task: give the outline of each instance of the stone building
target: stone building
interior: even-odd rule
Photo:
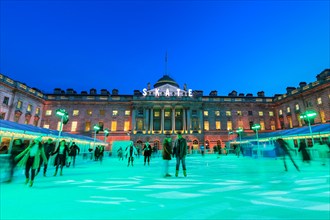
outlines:
[[[132,140],[138,147],[148,140],[152,145],[161,149],[165,133],[169,133],[175,138],[176,131],[181,131],[187,140],[190,147],[197,149],[202,145],[211,148],[217,144],[224,145],[227,141],[238,137],[230,132],[240,127],[244,129],[245,135],[252,133],[251,126],[256,123],[261,125],[261,132],[269,132],[275,130],[304,126],[305,122],[300,119],[300,115],[307,110],[313,110],[317,112],[317,116],[312,123],[325,123],[330,121],[330,70],[327,69],[317,75],[315,82],[309,83],[302,82],[296,87],[287,87],[286,93],[269,97],[265,96],[263,91],[258,92],[256,96],[249,94],[244,94],[233,91],[226,96],[219,96],[216,91],[211,91],[209,95],[204,95],[203,91],[189,89],[185,84],[182,89],[171,77],[165,75],[156,82],[153,87],[148,83],[147,87],[141,90],[135,90],[133,95],[121,95],[117,89],[113,89],[111,93],[106,89],[101,89],[99,94],[95,88],[78,94],[74,89],[63,90],[56,88],[52,94],[44,94],[19,82],[0,74],[1,94],[1,107],[0,111],[2,119],[39,126],[52,129],[59,129],[60,121],[55,115],[57,109],[64,109],[68,112],[70,121],[63,127],[63,131],[90,136],[94,135],[93,125],[98,124],[102,130],[96,134],[97,138],[102,140],[105,138],[108,143],[118,140]],[[108,137],[102,131],[106,128],[110,129]]]

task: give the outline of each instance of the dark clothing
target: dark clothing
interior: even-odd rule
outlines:
[[[172,150],[171,142],[170,144],[169,142],[165,141],[163,147],[163,153],[162,155],[164,160],[171,160]]]
[[[277,139],[276,144],[277,145],[279,145],[275,147],[281,148],[279,150],[280,154],[283,154],[283,159],[285,170],[285,171],[289,170],[287,168],[286,159],[286,155],[289,156],[289,157],[293,164],[296,168],[299,172],[300,171],[298,166],[297,166],[290,153],[288,144],[282,139],[280,138],[281,139]]]
[[[53,143],[49,143],[47,142],[43,144],[44,150],[47,157],[49,158],[49,157],[55,149],[55,145]]]
[[[56,172],[57,172],[60,165],[61,172],[66,162],[66,157],[68,156],[69,150],[68,146],[66,144],[64,150],[62,154],[60,154],[60,146],[57,147],[56,151],[51,154],[53,155],[57,154],[56,155],[55,159],[54,164],[56,168]]]
[[[152,152],[151,146],[149,145],[144,145],[143,151],[144,153],[144,165],[145,165],[147,161],[149,166],[150,161],[150,157]]]
[[[308,154],[306,147],[307,149],[307,146],[305,142],[300,142],[300,146],[299,147],[298,152],[301,152],[302,154],[302,160],[305,162],[310,162],[311,159],[309,153]]]
[[[25,173],[26,179],[29,179],[29,172],[31,168],[31,181],[33,181],[35,177],[35,173],[36,169],[33,169],[33,165],[35,157],[32,157],[30,156],[27,161],[26,164],[25,169]]]
[[[10,168],[9,175],[10,175],[9,180],[11,181],[13,177],[15,168],[17,165],[18,161],[15,160],[15,157],[20,154],[20,153],[24,151],[25,147],[22,143],[21,145],[13,145],[12,148],[9,160],[10,164]]]
[[[73,144],[70,148],[69,156],[75,156],[80,153],[80,148],[75,144]]]
[[[187,144],[185,139],[183,138],[179,138],[181,139],[177,139],[174,146],[173,150],[173,154],[174,156],[182,158],[186,156],[187,152]]]

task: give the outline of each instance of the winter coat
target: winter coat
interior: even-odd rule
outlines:
[[[172,150],[172,144],[169,142],[165,141],[163,145],[163,151],[162,155],[164,160],[171,160]]]
[[[137,151],[136,146],[135,148],[132,144],[132,146],[128,146],[125,150],[125,154],[129,157],[135,157],[133,156],[137,155]],[[131,149],[132,147],[132,151]]]
[[[187,152],[187,144],[186,139],[182,138],[178,139],[175,142],[173,150],[173,155],[177,157],[182,158],[186,156]]]
[[[307,147],[305,142],[300,142],[300,145],[298,151],[299,153],[301,150],[303,161],[309,161],[311,160],[310,156],[307,151],[306,149]]]
[[[45,154],[44,149],[43,147],[38,147],[38,150],[35,156],[34,157],[34,163],[33,161],[32,169],[38,169],[40,164],[40,163],[41,156],[45,164],[47,163],[47,159]],[[18,162],[17,166],[22,167],[24,167],[25,166],[30,155],[30,151],[32,147],[32,145],[29,145],[25,150],[15,157],[15,160],[20,160],[18,159],[23,158]]]
[[[69,156],[75,156],[80,153],[80,148],[75,144],[73,144],[70,148]]]
[[[9,156],[13,159],[16,159],[14,158],[25,150],[25,145],[23,144],[19,145],[13,145],[12,147],[11,154],[10,152],[11,156]]]
[[[57,166],[59,162],[60,163],[61,163],[59,159],[59,154],[60,156],[59,152],[60,146],[58,146],[54,152],[51,154],[53,155],[57,154],[56,155],[54,162],[54,166]],[[66,144],[63,152],[64,158],[64,160],[68,159],[67,158],[69,153],[69,149],[67,145]],[[65,160],[64,162],[65,164]]]
[[[151,156],[152,150],[150,145],[146,146],[148,145],[144,145],[143,152],[144,150],[144,156]]]

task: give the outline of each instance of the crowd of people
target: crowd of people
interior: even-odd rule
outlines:
[[[53,165],[55,169],[53,176],[57,176],[58,172],[62,176],[64,167],[75,167],[76,160],[76,156],[80,154],[80,149],[73,141],[67,142],[63,139],[56,145],[51,138],[42,143],[42,138],[38,137],[31,142],[28,146],[24,146],[23,141],[19,139],[14,140],[12,148],[10,152],[9,162],[10,166],[8,183],[12,181],[14,174],[15,167],[23,167],[25,170],[25,183],[32,187],[34,183],[35,178],[43,167],[43,176],[47,177],[47,169],[49,165],[50,157],[54,156]],[[164,169],[163,173],[164,177],[171,177],[169,170],[170,160],[175,159],[175,176],[178,177],[180,172],[180,166],[182,169],[183,176],[187,177],[186,157],[189,151],[189,147],[185,138],[183,138],[182,133],[178,131],[176,140],[172,140],[170,133],[166,134],[163,143],[162,158],[164,162]],[[275,147],[276,157],[282,158],[285,171],[289,171],[286,160],[288,157],[298,172],[300,172],[300,168],[294,160],[291,153],[294,151],[284,139],[278,138],[275,142]],[[134,159],[140,155],[139,148],[134,146],[132,141],[129,146],[121,147],[117,150],[118,159],[122,161],[127,158],[127,166],[134,166]],[[318,152],[321,163],[324,167],[327,162],[328,155],[330,152],[330,146],[320,141],[315,143],[314,147]],[[150,166],[153,154],[158,154],[158,151],[155,152],[155,147],[152,147],[149,142],[145,142],[141,151],[144,158],[144,166]],[[302,162],[309,164],[311,163],[311,158],[305,140],[300,140],[298,150],[301,154]],[[104,154],[104,146],[95,146],[90,153],[95,161],[102,161]],[[215,153],[219,159],[221,154],[228,155],[228,150],[217,144]],[[238,158],[243,151],[240,145],[234,145],[234,153]],[[201,146],[201,155],[205,156],[205,148]]]

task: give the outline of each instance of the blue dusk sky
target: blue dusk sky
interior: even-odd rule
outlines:
[[[239,93],[251,93],[255,95],[259,91],[264,91],[266,96],[285,93],[288,86],[296,87],[303,81],[308,83],[316,81],[316,75],[330,66],[329,25],[329,0],[287,0],[269,1],[263,0],[204,1],[172,0],[102,1],[95,0],[79,1],[52,0],[18,1],[2,0],[0,12],[0,73],[47,93],[52,93],[54,88],[72,88],[79,92],[95,88],[99,91],[103,89],[118,89],[120,94],[132,95],[135,89],[143,91],[149,81],[153,86],[165,73],[165,54],[168,53],[167,72],[181,87],[186,83],[188,88],[194,90],[203,90],[206,96],[213,90],[217,90],[219,95],[226,95],[234,89]]]

